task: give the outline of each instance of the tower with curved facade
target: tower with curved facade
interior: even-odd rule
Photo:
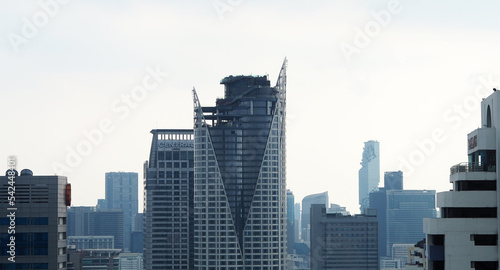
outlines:
[[[194,137],[195,141],[194,210],[194,269],[286,269],[286,190],[285,149],[286,67],[285,59],[276,86],[272,87],[267,76],[228,76],[221,81],[225,88],[224,98],[217,99],[215,107],[202,107],[194,89]]]

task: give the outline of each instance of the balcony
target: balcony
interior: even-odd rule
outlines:
[[[463,172],[496,172],[496,166],[494,165],[487,165],[479,163],[470,163],[465,162],[452,166],[450,169],[450,175]]]

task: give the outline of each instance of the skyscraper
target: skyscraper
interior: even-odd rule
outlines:
[[[66,177],[60,176],[34,176],[31,170],[24,169],[19,176],[15,170],[8,170],[5,177],[0,175],[0,269],[67,269],[66,231],[67,231],[66,207],[70,205],[71,191]]]
[[[134,217],[138,212],[138,173],[130,172],[107,172],[105,175],[105,191],[106,209],[111,210],[115,209],[123,211],[123,226],[124,230],[123,235],[123,249],[129,251],[131,248],[130,244],[131,240],[132,225],[134,221]]]
[[[453,190],[437,193],[437,200],[440,210],[441,218],[429,218],[424,220],[424,230],[426,237],[427,269],[432,270],[442,269],[446,270],[463,269],[499,269],[500,251],[498,247],[498,236],[500,225],[499,219],[500,215],[499,162],[500,132],[496,132],[496,128],[500,128],[500,91],[496,90],[481,102],[481,126],[467,135],[468,162],[455,165],[451,167],[449,180],[453,185]]]
[[[291,190],[287,190],[287,253],[289,254],[293,254],[294,252],[294,246],[295,242],[294,238],[295,234],[295,223],[294,206],[295,206],[293,193]]]
[[[368,208],[369,204],[369,193],[377,190],[380,179],[380,163],[379,146],[379,142],[371,140],[364,143],[364,147],[362,157],[362,161],[361,163],[362,167],[359,171],[359,201],[361,212],[363,212],[363,209]]]
[[[217,99],[215,107],[202,107],[194,90],[195,174],[195,269],[286,269],[286,220],[285,119],[286,59],[281,69],[276,86],[272,88],[267,76],[231,76],[224,78],[221,82],[225,87],[225,98]]]
[[[312,194],[307,196],[303,198],[302,203],[301,227],[301,238],[309,247],[310,233],[310,213],[312,204],[321,204],[327,207],[329,203],[328,191],[324,191],[326,192],[316,194]]]
[[[384,173],[384,188],[387,190],[403,190],[403,172],[401,171],[389,171]]]
[[[387,238],[386,249],[387,255],[391,255],[393,244],[402,244],[415,243],[424,238],[423,227],[423,219],[436,217],[435,190],[386,190],[387,198]]]
[[[145,163],[144,214],[144,264],[146,270],[161,269],[193,269],[193,213],[194,153],[193,130],[185,129],[156,129],[151,131],[153,135],[149,161]]]

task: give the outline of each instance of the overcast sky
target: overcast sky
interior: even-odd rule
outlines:
[[[364,141],[376,140],[380,141],[381,179],[384,171],[404,170],[404,189],[450,190],[449,169],[454,164],[467,161],[466,134],[479,127],[480,119],[479,101],[500,86],[499,47],[500,1],[393,1],[269,1],[257,0],[139,1],[55,0],[23,1],[5,0],[0,2],[0,51],[1,127],[0,158],[17,155],[18,169],[29,168],[37,175],[66,174],[73,188],[73,205],[95,205],[98,198],[104,198],[105,172],[115,171],[138,172],[142,183],[142,165],[148,158],[151,140],[150,130],[157,128],[192,128],[193,113],[192,88],[196,87],[202,106],[213,106],[216,98],[223,96],[222,78],[229,75],[269,75],[274,86],[284,57],[288,58],[287,107],[287,184],[300,202],[305,195],[329,191],[330,202],[346,206],[351,213],[358,212],[358,177]],[[6,162],[0,168],[8,169]]]

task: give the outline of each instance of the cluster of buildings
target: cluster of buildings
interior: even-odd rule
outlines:
[[[149,159],[144,164],[144,213],[138,213],[138,173],[110,172],[105,174],[105,198],[99,200],[96,206],[71,206],[71,187],[64,176],[37,176],[27,169],[17,172],[13,167],[0,177],[0,269],[144,269],[148,270],[165,269],[251,270],[262,269],[290,270],[321,269],[430,269],[497,269],[500,253],[498,248],[499,206],[497,167],[497,147],[500,143],[495,127],[500,125],[500,95],[496,92],[482,102],[482,126],[468,135],[468,162],[452,166],[450,176],[453,190],[436,194],[434,190],[404,190],[402,171],[384,172],[384,186],[380,187],[380,150],[378,141],[365,142],[359,174],[359,201],[361,214],[351,215],[344,207],[329,203],[328,192],[305,196],[301,203],[296,202],[292,191],[286,189],[285,121],[286,113],[286,60],[276,84],[273,88],[266,76],[230,76],[223,79],[224,97],[216,100],[215,106],[202,106],[194,90],[194,129],[155,129],[151,131],[152,139]],[[438,218],[436,203],[440,210]]]

